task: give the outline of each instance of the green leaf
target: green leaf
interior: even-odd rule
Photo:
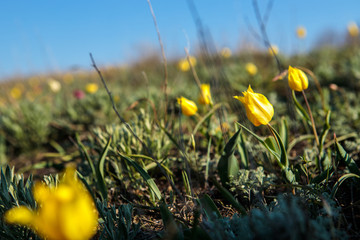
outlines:
[[[287,168],[289,167],[289,163],[286,150],[283,142],[280,136],[276,130],[270,125],[268,125],[269,127],[273,132],[274,133],[277,140],[279,144],[280,150],[281,151],[280,160],[282,164],[283,165]]]
[[[179,230],[175,221],[174,218],[173,214],[169,211],[165,203],[161,203],[160,206],[160,213],[163,221],[164,227],[168,234],[172,236],[174,236],[178,235],[179,231]]]
[[[225,199],[230,202],[233,207],[242,215],[247,215],[246,210],[234,197],[229,191],[218,183],[216,179],[213,178],[211,179],[215,186],[220,192]]]
[[[136,169],[136,170],[142,177],[145,181],[148,186],[149,186],[150,190],[154,193],[158,200],[161,200],[162,198],[162,197],[161,193],[153,179],[150,176],[145,169],[144,169],[136,162],[132,159],[127,156],[120,153],[118,154]]]
[[[337,182],[335,184],[330,195],[330,198],[334,198],[340,186],[346,179],[354,177],[356,178],[360,178],[360,176],[356,174],[351,173],[347,173],[349,174],[346,174],[339,178]]]
[[[283,117],[281,120],[280,128],[279,132],[280,136],[283,141],[285,148],[286,149],[288,149],[289,140],[288,131],[288,125],[286,120],[287,119]]]
[[[343,161],[346,165],[351,173],[355,174],[360,176],[360,171],[356,163],[349,155],[344,149],[338,142],[336,138],[335,140],[336,146],[337,155],[339,159],[340,157],[340,161]]]
[[[296,97],[295,91],[293,90],[292,89],[292,94],[295,105],[298,111],[302,117],[308,124],[310,126],[312,126],[310,118],[307,112],[306,111],[301,105],[298,101]]]
[[[205,194],[202,198],[199,199],[200,204],[205,214],[208,219],[214,221],[217,219],[223,218],[222,217],[220,213],[220,212],[213,201],[209,196],[210,195]]]
[[[104,149],[103,150],[97,165],[96,168],[96,177],[98,186],[103,199],[103,200],[107,200],[107,188],[105,180],[104,170],[105,160],[111,143],[111,139],[110,137]]]
[[[240,127],[244,129],[252,135],[267,149],[278,161],[277,161],[279,166],[280,166],[282,170],[285,166],[280,162],[281,157],[278,153],[271,149],[263,139],[259,136],[241,124],[237,122],[237,123]]]
[[[241,167],[245,168],[243,169],[248,169],[249,167],[249,163],[248,154],[245,143],[244,137],[241,130],[240,136],[240,140],[238,146],[238,150],[240,155]]]
[[[231,138],[225,146],[221,157],[218,163],[217,169],[223,186],[228,186],[228,183],[231,177],[231,176],[235,176],[238,174],[239,168],[238,160],[237,159],[234,155],[235,149],[236,149],[240,134],[240,130],[238,130]]]
[[[310,182],[314,184],[318,184],[325,180],[325,179],[329,179],[333,173],[334,172],[334,168],[332,166],[330,167],[326,170],[322,172],[318,175],[312,179],[311,180]]]

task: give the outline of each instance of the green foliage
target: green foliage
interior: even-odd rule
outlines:
[[[291,197],[289,198],[279,197],[278,202],[270,205],[261,209],[253,209],[248,216],[241,216],[235,215],[231,218],[224,218],[213,221],[206,220],[202,224],[203,228],[208,232],[212,240],[229,239],[307,239],[316,239],[320,240],[331,239],[348,239],[347,233],[342,230],[335,228],[335,224],[338,220],[339,209],[332,207],[325,209],[325,207],[320,210],[317,216],[311,216],[308,208],[304,199]]]
[[[38,148],[42,146],[48,141],[48,137],[50,133],[50,124],[52,117],[52,113],[48,105],[44,105],[28,102],[20,102],[19,107],[8,108],[4,109],[2,114],[0,116],[0,134],[4,135],[5,139],[12,148],[18,149],[21,151],[29,151]]]
[[[14,169],[10,169],[8,165],[5,169],[1,167],[0,184],[0,238],[3,239],[15,240],[20,239],[39,239],[31,230],[25,227],[21,226],[15,226],[6,224],[3,220],[4,213],[8,210],[16,206],[23,205],[27,206],[30,208],[35,208],[36,206],[32,193],[32,186],[33,184],[32,177],[29,177],[27,181],[25,181],[23,176],[14,174]]]
[[[100,216],[101,228],[99,239],[125,240],[131,240],[135,238],[139,232],[140,228],[139,224],[133,223],[132,214],[134,208],[130,205],[122,205],[117,207],[113,205],[107,208],[107,204],[98,200],[96,203],[97,208]]]

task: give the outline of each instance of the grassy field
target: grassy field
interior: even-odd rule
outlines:
[[[63,207],[64,196],[83,199],[75,194],[61,195],[59,191],[73,185],[72,180],[62,176],[65,169],[73,168],[77,170],[76,184],[80,182],[79,190],[90,196],[96,207],[96,230],[90,230],[92,239],[358,239],[360,223],[360,172],[357,164],[360,156],[360,103],[359,99],[360,81],[360,45],[357,37],[339,47],[323,46],[305,54],[288,57],[278,53],[276,58],[267,52],[255,51],[232,53],[226,49],[218,53],[200,53],[187,59],[167,62],[166,75],[162,58],[153,56],[127,67],[102,67],[99,74],[96,70],[85,72],[80,71],[18,79],[0,83],[0,163],[2,167],[0,182],[0,217],[16,206],[24,206],[41,216],[47,211],[37,183],[43,182],[44,190],[59,208]],[[17,226],[0,221],[0,239],[36,239],[50,235],[42,232],[44,217],[37,226],[29,221]],[[252,116],[244,104],[232,96],[246,96],[249,84],[255,93],[263,94],[275,111],[267,122],[253,125],[254,118],[267,116],[270,106],[266,106]],[[310,82],[303,92],[293,91],[288,84],[288,66],[300,68]],[[51,216],[59,217],[56,227],[62,228],[73,216],[60,217],[54,212]],[[202,84],[209,84],[211,90],[203,92]],[[60,234],[73,233],[65,227]],[[178,101],[181,96],[193,102]],[[82,223],[81,217],[75,218]]]

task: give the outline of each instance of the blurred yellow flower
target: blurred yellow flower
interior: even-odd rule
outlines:
[[[61,83],[58,81],[52,78],[48,79],[48,85],[51,91],[55,93],[59,92],[61,89]]]
[[[68,73],[67,73],[63,75],[63,80],[65,84],[71,84],[74,80],[74,78],[72,74]]]
[[[178,63],[178,68],[182,71],[184,72],[189,71],[191,66],[190,67],[189,60],[192,66],[196,66],[197,62],[196,58],[192,56],[190,56],[188,62],[187,58],[181,59]]]
[[[231,48],[226,47],[222,49],[220,53],[223,58],[227,58],[231,57],[232,53],[230,49]]]
[[[359,34],[359,30],[358,25],[354,22],[350,22],[347,27],[349,34],[352,37],[357,37]]]
[[[278,46],[274,45],[270,45],[272,46],[268,48],[268,53],[272,56],[276,55],[279,53],[279,49]]]
[[[244,92],[243,93],[244,96],[234,96],[234,98],[239,100],[240,101],[244,104],[246,110],[246,114],[249,120],[256,126],[263,125],[267,125],[271,120],[274,114],[274,110],[273,106],[264,95],[258,93],[254,93],[253,89],[252,91],[250,84],[248,90]]]
[[[33,194],[38,206],[36,211],[30,209],[24,206],[16,207],[8,211],[4,214],[4,218],[7,223],[24,225],[29,227],[42,237],[51,240],[84,240],[89,239],[94,235],[97,230],[98,222],[98,215],[92,197],[82,183],[75,177],[75,169],[68,168],[57,187],[49,187],[42,183],[36,183],[33,189]]]
[[[246,70],[248,74],[252,76],[256,75],[256,74],[258,70],[255,64],[254,64],[250,62],[246,64],[245,67]]]
[[[307,31],[305,27],[301,26],[299,26],[296,31],[297,37],[301,39],[306,37],[307,33]]]
[[[23,91],[20,87],[16,86],[14,87],[10,90],[10,95],[12,98],[17,100],[21,98],[23,93]]]
[[[289,65],[288,74],[288,83],[290,88],[295,91],[302,91],[308,88],[308,79],[305,73],[299,69],[298,68],[294,68],[290,66]]]
[[[184,97],[177,98],[177,100],[178,103],[181,107],[181,111],[184,115],[189,116],[190,116],[194,115],[197,111],[198,110],[197,106],[195,102]]]
[[[201,91],[198,100],[200,104],[207,105],[212,104],[212,99],[210,89],[210,85],[208,84],[201,84],[200,89],[201,87]]]
[[[98,91],[98,85],[95,83],[88,83],[85,87],[85,91],[90,94],[92,94]]]

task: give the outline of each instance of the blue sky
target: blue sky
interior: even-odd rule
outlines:
[[[99,65],[122,64],[136,60],[152,51],[160,51],[156,32],[148,4],[146,0],[106,0],[102,1],[68,0],[37,0],[35,1],[3,1],[0,10],[0,79],[13,75],[24,75],[55,71],[64,71],[75,67],[90,69],[89,53],[91,52]],[[279,46],[280,50],[287,53],[295,51],[300,48],[309,49],[315,44],[320,35],[327,31],[333,31],[341,37],[345,35],[347,25],[351,20],[360,23],[360,1],[356,0],[339,1],[335,0],[304,0],[300,1],[284,0],[274,0],[270,17],[268,21],[267,28],[271,42]],[[210,31],[219,49],[226,46],[236,49],[245,41],[253,43],[256,47],[263,48],[262,44],[255,39],[248,29],[248,23],[258,29],[251,0],[194,0],[196,6],[203,23]],[[190,51],[194,52],[198,41],[195,26],[188,7],[186,0],[151,0],[164,45],[167,57],[184,56],[184,48],[190,44]],[[307,38],[301,41],[295,37],[295,30],[300,24],[307,29]],[[265,10],[267,0],[258,0],[261,12]]]

